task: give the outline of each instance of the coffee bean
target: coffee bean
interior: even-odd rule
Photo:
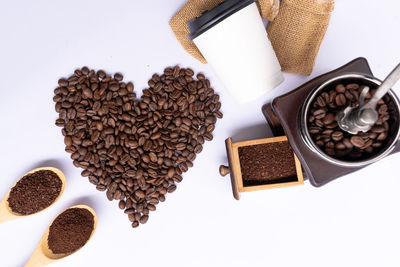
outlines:
[[[105,191],[106,190],[106,186],[104,185],[97,185],[96,188],[98,191]]]
[[[175,169],[173,168],[169,168],[167,173],[167,177],[170,178],[172,178],[173,177],[175,173]]]
[[[73,144],[72,139],[70,136],[67,136],[64,138],[64,142],[67,147],[72,145]]]
[[[335,98],[335,102],[337,106],[342,106],[346,104],[346,98],[344,94],[337,94]]]
[[[343,137],[343,132],[341,131],[336,131],[332,133],[332,139],[335,141],[340,141]]]
[[[315,120],[314,124],[317,126],[322,128],[324,125],[323,121],[319,119]]]
[[[120,200],[119,204],[119,208],[121,209],[125,209],[126,205],[126,204],[124,200]]]
[[[174,185],[170,185],[172,186],[168,187],[167,192],[170,193],[174,192],[176,189],[176,185],[172,184]]]
[[[313,114],[314,118],[317,119],[323,119],[325,117],[326,113],[326,111],[322,109],[319,109],[313,112]]]
[[[160,195],[159,197],[159,201],[162,202],[166,201],[165,200],[165,196],[164,195]]]
[[[319,127],[311,127],[308,129],[310,134],[316,134],[320,132],[321,130],[321,128]]]
[[[89,99],[93,97],[93,92],[92,90],[88,88],[84,88],[83,90],[83,94],[86,98],[90,98]]]
[[[380,133],[377,137],[376,140],[381,141],[385,140],[387,137],[387,133],[385,132]]]
[[[325,145],[324,141],[320,140],[319,140],[315,142],[318,147],[321,147],[325,146]]]
[[[128,208],[124,210],[124,213],[127,214],[134,214],[135,213],[135,209],[133,208]]]
[[[155,211],[156,210],[156,206],[152,204],[148,204],[147,206],[148,210],[153,211]]]
[[[386,113],[388,109],[387,105],[385,104],[383,104],[379,106],[378,109],[378,113],[381,114],[386,114]]]
[[[194,152],[197,154],[199,154],[202,150],[203,149],[201,144],[197,145],[194,149]]]
[[[324,91],[321,95],[324,99],[326,103],[329,103],[329,97],[330,99],[329,93],[325,92]]]
[[[214,138],[213,137],[212,134],[207,132],[207,133],[204,134],[204,136],[205,140],[210,141]]]
[[[328,141],[325,145],[326,148],[334,148],[335,147],[335,143],[331,141]]]
[[[382,144],[381,142],[376,142],[372,144],[372,147],[375,148],[379,148],[383,145]]]
[[[345,143],[340,142],[336,144],[335,147],[336,149],[341,150],[345,149],[347,147],[343,144]]]
[[[137,213],[134,213],[134,217],[136,221],[139,221],[141,216],[140,214],[143,210],[143,206],[141,205],[137,205],[137,209],[136,207]]]
[[[347,98],[349,101],[353,101],[355,98],[354,94],[353,94],[349,91],[345,91],[344,95],[346,99]],[[354,106],[358,105],[356,103],[352,103],[352,107],[354,104]]]
[[[62,78],[58,80],[59,87],[60,86],[64,87],[68,86],[68,81],[66,79]]]
[[[55,125],[61,126],[67,153],[71,153],[74,166],[83,168],[82,176],[88,176],[90,181],[100,191],[106,191],[106,195],[109,200],[119,200],[118,207],[128,213],[133,228],[147,221],[149,211],[156,210],[155,205],[165,200],[165,194],[175,191],[177,183],[182,181],[182,173],[192,167],[197,153],[201,152],[205,140],[211,140],[217,118],[222,118],[220,98],[211,88],[210,83],[203,74],[197,74],[197,80],[193,78],[194,72],[190,69],[182,69],[177,66],[173,68],[166,68],[163,75],[154,74],[148,83],[150,87],[144,90],[141,99],[136,99],[132,82],[124,83],[122,74],[107,75],[102,69],[96,72],[86,67],[76,70],[72,76],[66,79],[60,79],[53,99],[56,103],[56,111],[60,113]]]
[[[334,90],[330,90],[329,93],[329,99],[328,103],[329,107],[334,108],[336,107],[331,105],[334,104],[336,95],[336,91]]]
[[[61,127],[65,126],[64,125],[64,120],[62,119],[57,119],[55,125]]]
[[[149,209],[145,208],[142,210],[142,214],[145,215],[149,215]]]
[[[145,198],[146,196],[146,195],[142,190],[139,190],[135,191],[135,196],[139,198]]]
[[[326,125],[328,125],[332,123],[336,120],[335,115],[332,113],[328,113],[323,119],[323,123]]]
[[[317,101],[317,104],[321,107],[325,107],[326,105],[326,104],[325,100],[323,96],[319,96],[316,101]]]
[[[134,88],[134,86],[132,82],[128,82],[126,86],[126,88],[128,91],[129,92],[133,92]]]
[[[214,116],[207,116],[205,120],[205,123],[208,124],[214,124],[216,121],[216,117]]]
[[[181,122],[182,120],[182,124],[183,123],[187,125],[187,126],[191,126],[192,123],[190,119],[186,118],[182,118]]]
[[[346,90],[345,86],[342,84],[338,84],[335,89],[337,93],[344,93]]]
[[[99,182],[99,178],[98,180],[95,176],[89,176],[88,178],[90,183],[95,184],[93,185],[98,185]]]
[[[389,123],[386,121],[384,121],[383,124],[383,126],[386,132],[389,130]]]
[[[363,138],[362,138],[358,136],[352,136],[350,139],[350,141],[354,146],[359,148],[363,147],[365,143]]]
[[[373,143],[373,140],[369,139],[370,140],[367,140],[363,146],[362,145],[361,149],[366,149],[370,147]]]
[[[376,139],[378,135],[378,134],[374,132],[370,132],[369,134],[368,132],[368,137],[371,139]]]
[[[122,81],[123,79],[123,75],[119,73],[115,73],[117,74],[114,74],[114,79],[118,81]]]
[[[197,79],[201,80],[205,80],[205,78],[204,74],[200,73],[198,74],[197,75]]]
[[[143,215],[140,219],[140,223],[143,224],[145,224],[148,220],[149,216],[147,215]]]
[[[381,133],[385,132],[385,128],[382,126],[374,126],[371,130],[372,132],[377,133]]]
[[[346,89],[351,90],[357,90],[359,87],[359,85],[355,83],[351,83],[351,84],[346,85]]]
[[[207,131],[208,133],[212,133],[214,131],[215,127],[215,125],[213,124],[211,124],[207,126]]]
[[[353,148],[353,144],[351,142],[349,138],[344,138],[343,140],[343,144],[347,147],[346,148],[352,149],[350,148]]]

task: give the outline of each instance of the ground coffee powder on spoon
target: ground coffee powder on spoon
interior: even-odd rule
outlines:
[[[62,186],[62,182],[56,173],[50,170],[40,170],[26,175],[19,180],[15,186],[11,189],[8,200],[9,206],[13,212],[22,215],[29,215],[40,211],[46,208],[52,204],[60,194]]]
[[[65,211],[58,216],[53,222],[50,227],[49,232],[48,241],[49,249],[55,254],[67,254],[72,253],[80,248],[84,246],[89,239],[94,229],[94,217],[92,213],[86,209],[82,208],[70,208]]]

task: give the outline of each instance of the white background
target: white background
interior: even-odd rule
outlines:
[[[400,266],[400,154],[394,155],[360,171],[337,180],[321,188],[315,188],[306,182],[304,186],[248,193],[244,193],[240,201],[233,200],[229,178],[220,178],[217,167],[226,162],[224,139],[233,135],[236,140],[264,137],[270,134],[260,107],[276,96],[293,89],[311,78],[340,66],[359,56],[367,57],[376,76],[382,79],[400,60],[400,2],[393,0],[370,1],[358,0],[338,0],[311,77],[285,74],[286,81],[271,93],[250,104],[240,105],[229,95],[207,65],[203,65],[192,58],[180,47],[168,25],[169,18],[183,5],[184,0],[122,1],[10,1],[0,0],[0,150],[0,195],[4,195],[19,177],[32,168],[45,165],[55,165],[65,172],[68,183],[64,195],[52,208],[39,214],[0,225],[0,267],[21,266],[26,262],[49,223],[58,213],[73,204],[83,203],[93,206],[99,217],[98,228],[92,240],[79,252],[53,265],[56,266],[193,266]],[[126,79],[133,81],[137,91],[141,91],[153,73],[162,71],[164,67],[177,64],[188,66],[209,76],[216,91],[221,94],[224,118],[217,123],[214,140],[206,145],[176,191],[150,215],[148,223],[132,230],[126,215],[118,209],[117,202],[110,202],[87,181],[73,165],[64,148],[63,139],[59,128],[53,124],[57,116],[52,99],[59,77],[70,75],[75,67],[86,66],[111,72],[121,71]]]

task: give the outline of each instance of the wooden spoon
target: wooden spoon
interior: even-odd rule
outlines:
[[[65,176],[59,169],[52,167],[42,167],[30,171],[24,175],[15,183],[13,187],[25,176],[32,173],[43,170],[48,170],[52,171],[57,174],[57,175],[60,179],[62,183],[62,185],[60,193],[51,205],[47,207],[42,210],[32,214],[26,215],[16,213],[12,211],[9,205],[8,201],[9,195],[11,191],[12,187],[10,189],[0,203],[0,223],[11,220],[39,213],[40,212],[47,209],[55,203],[56,203],[63,193],[66,185],[66,181]]]
[[[75,253],[83,247],[83,246],[71,253],[59,254],[55,254],[49,249],[48,242],[49,229],[53,222],[51,222],[42,237],[34,251],[31,257],[25,265],[25,267],[36,267],[45,266],[61,259]],[[84,205],[76,205],[67,209],[75,208],[79,208],[86,209],[91,212],[94,218],[94,223],[92,232],[88,240],[85,244],[87,244],[93,235],[96,229],[97,225],[97,217],[95,211],[91,207]]]

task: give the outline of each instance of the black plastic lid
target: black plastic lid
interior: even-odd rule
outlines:
[[[228,0],[223,2],[214,8],[210,10],[203,12],[201,16],[193,19],[187,23],[189,30],[189,39],[192,40],[214,26],[228,17],[244,8],[249,5],[257,1],[258,0]]]

